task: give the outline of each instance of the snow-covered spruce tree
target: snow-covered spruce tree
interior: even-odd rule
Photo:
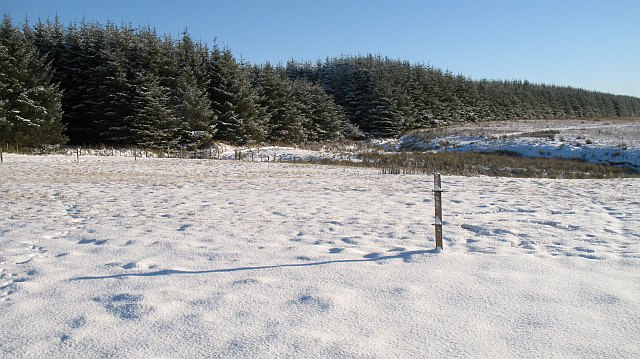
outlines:
[[[10,60],[7,49],[4,45],[0,43],[0,146],[3,146],[9,140],[12,126],[8,119],[8,100],[7,96],[9,88],[9,75],[8,71],[2,69],[9,69],[10,64]]]
[[[302,79],[307,80],[314,84],[317,84],[319,79],[319,70],[323,63],[319,62],[315,65],[308,61],[300,63],[292,60],[287,62],[285,69],[286,76],[288,79],[293,81]]]
[[[320,86],[313,84],[304,78],[293,81],[293,90],[292,95],[296,99],[295,103],[299,104],[299,110],[301,121],[305,129],[306,137],[308,141],[324,141],[337,140],[344,137],[342,132],[347,121],[343,111],[334,103],[332,98],[324,92]]]
[[[257,103],[257,96],[249,81],[243,68],[236,61],[229,49],[220,49],[216,44],[210,55],[207,68],[209,81],[208,92],[216,118],[217,133],[215,139],[234,144],[247,144],[264,142],[265,137],[265,129]]]
[[[181,141],[185,144],[198,146],[207,144],[211,141],[216,131],[214,121],[214,117],[206,91],[197,87],[195,78],[190,69],[182,69],[177,78],[176,87],[173,89],[171,98],[172,110],[179,124]]]
[[[175,147],[179,142],[180,123],[176,118],[170,108],[169,89],[161,85],[158,76],[150,72],[142,70],[136,76],[133,83],[134,91],[133,97],[131,102],[132,114],[128,119],[131,127],[132,136],[136,145],[146,148],[166,148]]]
[[[283,68],[273,66],[268,63],[258,69],[257,83],[254,85],[257,89],[259,95],[258,104],[266,111],[267,117],[267,140],[272,142],[291,143],[304,143],[307,139],[303,119],[300,112],[300,106],[293,94],[293,84],[285,76]]]
[[[349,121],[355,126],[362,130],[366,135],[368,132],[368,121],[367,117],[369,113],[371,95],[374,89],[374,85],[371,69],[358,62],[353,58],[341,58],[327,61],[319,72],[319,82],[323,87],[326,92],[334,98],[335,103],[342,107]]]
[[[65,31],[63,26],[57,17],[56,17],[52,23],[49,19],[45,22],[39,21],[34,25],[33,30],[29,32],[31,41],[33,42],[40,56],[44,57],[46,61],[50,61],[55,73],[53,78],[55,83],[61,83],[61,71],[59,71],[61,58],[63,54]]]
[[[0,26],[0,92],[0,134],[2,143],[11,143],[29,146],[64,143],[68,139],[63,135],[64,127],[62,123],[61,93],[57,85],[52,82],[53,71],[48,62],[38,54],[34,45],[22,32],[13,26],[9,16],[5,15]]]
[[[181,135],[183,143],[197,146],[209,144],[215,133],[215,118],[206,89],[206,71],[207,51],[202,45],[194,43],[189,34],[185,31],[181,40],[177,46],[177,58],[178,72],[171,98],[172,109],[181,129]]]
[[[131,113],[131,109],[128,105],[131,95],[131,85],[128,70],[130,63],[127,58],[127,54],[130,50],[130,35],[125,30],[121,34],[118,28],[111,24],[104,27],[98,24],[83,24],[81,33],[83,53],[81,66],[84,67],[80,74],[87,80],[82,86],[84,93],[80,94],[83,103],[74,108],[82,118],[85,127],[84,135],[89,137],[86,143],[97,144],[131,144],[131,136],[123,119],[128,117]]]
[[[363,139],[363,133],[349,121],[342,106],[337,105],[333,97],[328,92],[335,90],[343,84],[336,80],[343,69],[340,65],[331,67],[324,67],[320,61],[313,65],[309,62],[298,63],[294,61],[288,61],[285,71],[287,78],[293,82],[293,94],[299,106],[308,141],[320,141],[333,140],[345,137],[355,139]]]
[[[96,25],[83,23],[70,25],[65,34],[63,53],[61,57],[58,69],[61,73],[61,85],[63,89],[63,105],[64,115],[63,119],[68,128],[67,133],[72,144],[98,144],[101,140],[97,123],[102,122],[102,114],[97,107],[104,99],[100,90],[102,74],[97,73],[101,70],[102,62],[101,58],[103,43],[102,34]]]
[[[102,85],[100,89],[102,100],[98,106],[101,113],[101,119],[99,123],[99,135],[103,143],[113,145],[133,145],[133,140],[130,127],[126,120],[133,112],[129,103],[132,97],[132,86],[129,71],[131,65],[127,55],[131,50],[133,39],[132,30],[127,28],[121,29],[109,24],[105,29],[105,44],[101,54],[102,62],[100,74]]]
[[[396,137],[400,135],[403,126],[402,117],[395,104],[392,90],[389,86],[381,85],[376,87],[371,97],[370,104],[366,118],[366,125],[364,126],[369,134],[375,137]]]

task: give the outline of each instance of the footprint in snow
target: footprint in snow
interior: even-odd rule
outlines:
[[[69,327],[74,328],[72,329],[77,329],[85,326],[87,322],[85,317],[84,316],[80,316],[73,319],[69,322]]]
[[[108,241],[106,240],[87,239],[86,238],[84,239],[82,239],[76,243],[79,244],[87,244],[102,245],[106,243]]]
[[[42,236],[42,239],[48,240],[61,238],[66,236],[71,232],[67,231],[60,231],[62,232],[57,232],[55,233]]]
[[[461,227],[462,228],[477,235],[486,236],[495,236],[507,234],[514,234],[510,232],[511,231],[500,229],[490,229],[479,226],[468,224],[462,224]]]
[[[177,230],[179,232],[184,232],[189,228],[193,226],[190,224],[184,224],[180,226]]]
[[[294,300],[290,302],[302,309],[306,310],[310,310],[322,312],[327,312],[332,309],[333,305],[330,301],[321,297],[309,294],[301,294]]]
[[[475,245],[469,244],[467,246],[468,251],[472,253],[489,254],[496,254],[497,252],[498,251],[494,248],[490,247],[480,247]]]
[[[0,302],[5,302],[9,300],[11,295],[17,292],[19,288],[18,284],[26,282],[30,279],[17,273],[9,272],[3,268],[0,272]],[[26,273],[28,277],[37,274],[36,270],[32,270]]]
[[[94,301],[100,303],[107,311],[109,313],[122,320],[130,320],[139,319],[153,311],[153,308],[142,304],[144,297],[145,296],[125,293],[114,295],[97,297],[93,298]]]
[[[246,285],[255,284],[259,284],[259,281],[255,279],[251,278],[246,278],[248,279],[242,279],[236,280],[232,282],[232,285],[236,286],[237,285]]]
[[[596,251],[594,250],[589,248],[581,247],[575,247],[574,249],[579,252],[592,253]]]
[[[575,254],[571,253],[567,253],[567,256],[575,256],[573,255],[587,259],[594,260],[604,260],[604,258],[593,254],[585,253],[581,253]]]
[[[521,240],[518,246],[525,249],[533,251],[537,250],[537,246],[536,248],[537,243],[535,241],[531,240]]]
[[[71,336],[67,334],[62,334],[59,338],[61,343],[65,343],[71,340]]]
[[[132,262],[128,262],[130,263],[126,263],[121,266],[122,269],[132,269],[137,267],[136,263]]]
[[[345,243],[353,245],[357,245],[358,243],[357,241],[353,239],[348,237],[343,237],[345,238],[341,238],[341,241]]]

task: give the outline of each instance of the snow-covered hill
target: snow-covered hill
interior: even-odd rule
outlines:
[[[479,123],[413,132],[397,140],[382,141],[379,146],[390,151],[446,151],[484,152],[507,151],[527,157],[578,159],[593,163],[600,163],[621,166],[640,171],[640,120],[620,120],[550,120],[504,121]]]
[[[301,358],[550,357],[636,358],[640,356],[640,197],[640,180],[563,180],[443,177],[445,251],[433,252],[433,222],[432,177],[420,175],[386,176],[375,170],[281,163],[84,156],[77,164],[72,156],[7,156],[0,168],[0,358],[156,357]]]

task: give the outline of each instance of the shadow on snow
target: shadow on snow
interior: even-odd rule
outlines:
[[[412,256],[422,254],[439,253],[435,248],[430,250],[423,250],[407,251],[392,255],[383,256],[378,253],[373,253],[365,255],[363,259],[350,259],[334,260],[306,263],[300,263],[243,267],[222,269],[200,270],[188,271],[190,270],[180,270],[168,269],[149,272],[125,273],[101,276],[85,276],[73,278],[70,281],[85,280],[112,279],[131,277],[148,277],[174,275],[189,275],[219,273],[227,273],[245,271],[250,271],[281,268],[298,267],[308,267],[332,264],[345,263],[372,262],[397,259],[401,259],[405,262],[411,262]]]

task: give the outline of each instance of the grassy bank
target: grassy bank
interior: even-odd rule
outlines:
[[[562,159],[536,158],[525,158],[506,152],[488,153],[443,152],[441,153],[406,153],[384,154],[361,154],[362,163],[355,163],[347,161],[326,160],[322,163],[331,164],[341,164],[355,166],[362,166],[379,168],[382,173],[397,174],[432,173],[436,171],[448,175],[455,175],[472,176],[479,175],[528,178],[561,178],[584,179],[615,178],[640,177],[640,175],[627,169],[606,165],[588,163],[583,161]]]

